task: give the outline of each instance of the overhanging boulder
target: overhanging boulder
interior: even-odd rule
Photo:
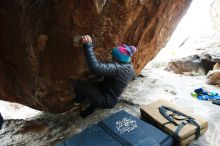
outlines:
[[[132,44],[137,46],[138,50],[133,59],[135,69],[138,74],[149,61],[153,59],[160,49],[164,47],[176,26],[186,11],[192,0],[172,0],[168,1],[160,0],[85,0],[30,0],[26,1],[10,0],[1,0],[0,5],[0,81],[0,99],[13,102],[17,102],[39,110],[47,111],[56,113],[66,111],[73,107],[70,100],[72,100],[70,78],[88,78],[88,72],[84,58],[82,49],[75,41],[80,36],[86,34],[92,35],[96,45],[95,52],[99,60],[106,61],[110,59],[111,48],[122,43]]]

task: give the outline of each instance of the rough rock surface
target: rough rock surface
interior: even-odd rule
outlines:
[[[211,70],[212,70],[216,62],[209,60],[211,58],[205,58],[203,55],[202,57],[198,55],[194,55],[181,59],[177,59],[170,62],[169,62],[167,67],[166,70],[171,71],[178,74],[193,75],[202,75],[206,74]]]
[[[193,73],[204,74],[205,74],[205,70],[203,66],[202,60],[201,60],[200,56],[196,55],[192,55],[194,56],[190,56],[182,59],[177,59],[170,62],[169,62],[167,67],[166,70],[171,71],[175,72],[173,73],[182,74],[186,74],[184,75],[188,74],[193,75]]]
[[[198,40],[192,43],[192,41],[187,44],[184,45],[182,49],[186,51],[186,49],[191,50],[192,50],[191,53],[195,51],[195,55],[193,55],[183,58],[175,59],[169,62],[167,66],[166,70],[172,71],[178,74],[195,75],[207,74],[209,71],[213,70],[215,64],[219,62],[220,62],[220,45],[219,38],[220,38],[217,34],[217,36],[210,36],[199,38],[198,39]]]
[[[208,83],[212,85],[215,85],[220,87],[220,69],[218,70],[214,70],[210,72],[209,73],[207,77],[208,77]]]
[[[77,41],[81,35],[88,34],[92,35],[96,46],[95,52],[100,60],[105,61],[110,60],[110,52],[112,47],[124,43],[132,44],[138,47],[138,51],[133,58],[134,66],[138,74],[143,68],[158,52],[167,42],[171,34],[191,3],[191,0],[171,0],[167,1],[163,0],[85,0],[26,0],[1,0],[0,5],[0,78],[0,99],[20,103],[39,110],[47,111],[56,113],[66,111],[73,107],[71,103],[71,86],[69,82],[70,78],[85,78],[88,76],[87,69],[84,59],[82,48],[78,45]]]
[[[219,46],[206,51],[200,55],[202,55],[202,58],[207,58],[207,60],[214,62],[220,62],[220,43],[219,41]]]

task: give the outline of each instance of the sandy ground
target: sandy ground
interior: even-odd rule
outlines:
[[[43,112],[36,110],[35,110],[26,106],[20,104],[7,102],[5,101],[1,101],[0,99],[0,111],[2,115],[4,118],[5,119],[25,119],[33,117]]]
[[[132,114],[139,117],[140,115],[139,106],[148,104],[162,98],[167,100],[184,109],[190,112],[198,115],[206,119],[209,123],[209,127],[206,133],[198,139],[190,144],[190,146],[220,146],[220,129],[218,128],[220,121],[220,106],[215,105],[208,101],[201,101],[192,97],[191,92],[195,89],[201,87],[209,91],[214,91],[220,93],[220,89],[216,87],[208,85],[207,82],[206,76],[188,76],[180,75],[165,71],[166,70],[155,68],[151,68],[149,69],[145,68],[142,72],[142,77],[137,77],[136,80],[132,81],[129,85],[125,91],[122,96],[122,101],[118,103],[114,109],[106,110],[99,109],[95,111],[92,115],[88,116],[85,120],[80,119],[79,125],[77,126],[81,129],[85,128],[85,125],[90,125],[115,112],[123,109]]]
[[[197,140],[192,143],[191,142],[191,146],[220,146],[220,131],[219,127],[220,119],[220,106],[215,105],[208,101],[201,101],[196,99],[192,97],[190,93],[195,89],[201,87],[207,90],[211,91],[215,91],[220,93],[220,89],[216,87],[212,86],[206,84],[206,76],[198,76],[194,77],[175,74],[161,69],[155,68],[151,68],[149,69],[144,69],[142,73],[143,77],[138,77],[133,81],[131,82],[122,96],[122,100],[114,109],[104,110],[99,109],[85,119],[78,118],[74,124],[73,133],[71,134],[76,134],[88,126],[97,122],[110,114],[118,111],[123,109],[136,116],[140,116],[139,105],[145,105],[157,100],[161,98],[165,99],[190,112],[201,116],[206,119],[209,123],[209,127],[207,132]],[[26,119],[40,113],[34,110],[33,110],[28,112],[28,115],[26,115]],[[16,106],[17,110],[21,112],[21,110],[25,116],[25,111],[23,106],[18,107]],[[5,112],[9,118],[13,118],[15,114],[10,114],[13,112]],[[12,109],[15,107],[14,105],[10,108]]]
[[[190,112],[201,116],[209,122],[209,128],[207,132],[200,138],[192,143],[191,145],[208,146],[220,146],[220,129],[218,128],[220,121],[220,106],[215,105],[208,101],[201,101],[196,99],[192,97],[190,93],[195,89],[201,87],[209,91],[214,91],[220,93],[220,89],[216,87],[212,86],[206,84],[206,76],[198,76],[196,77],[180,75],[165,71],[161,69],[152,68],[143,70],[142,74],[144,77],[139,78],[131,83],[124,94],[123,93],[123,98],[136,104],[143,105],[148,104],[158,99],[162,98],[172,102],[178,106]]]

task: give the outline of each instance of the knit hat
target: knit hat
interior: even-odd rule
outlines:
[[[136,51],[137,50],[136,47],[132,46],[128,46],[124,44],[118,47],[114,48],[113,48],[112,52],[112,56],[119,60],[119,61],[124,62],[129,62],[131,59],[131,57]]]

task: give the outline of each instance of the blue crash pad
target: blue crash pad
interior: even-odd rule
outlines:
[[[85,130],[78,134],[73,136],[70,138],[56,145],[57,146],[170,146],[174,143],[173,142],[172,138],[160,130],[153,126],[139,119],[124,111],[120,111],[104,119],[97,124],[85,129]]]

